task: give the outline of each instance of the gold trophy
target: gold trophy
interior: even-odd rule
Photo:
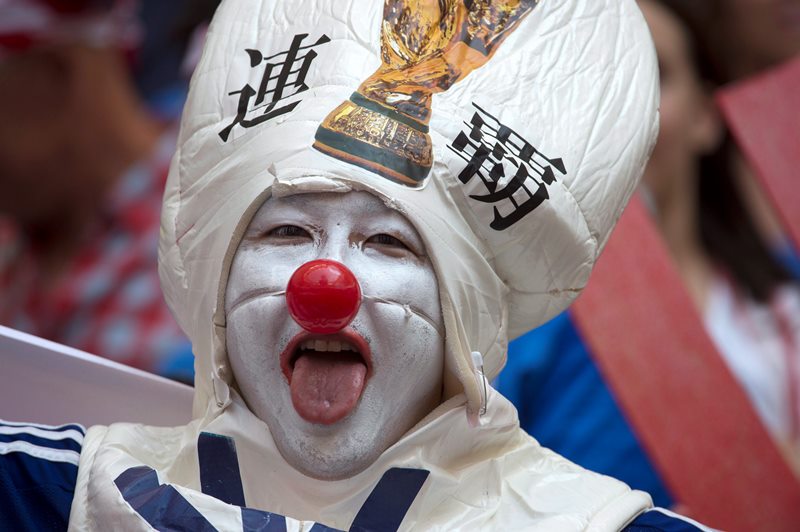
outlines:
[[[381,65],[350,97],[327,116],[316,131],[314,147],[331,156],[368,169],[393,181],[414,187],[422,185],[432,166],[432,142],[428,132],[433,94],[445,91],[488,61],[504,41],[537,4],[537,0],[385,0],[381,34]]]

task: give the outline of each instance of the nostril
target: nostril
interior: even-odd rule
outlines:
[[[361,290],[355,275],[343,264],[332,260],[322,259],[309,262],[299,267],[289,280],[286,291],[287,306],[292,317],[303,329],[316,334],[331,334],[339,331],[348,325],[358,312],[361,301]]]

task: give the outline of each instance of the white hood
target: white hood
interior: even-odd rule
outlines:
[[[425,241],[437,272],[446,328],[447,396],[464,391],[474,412],[481,400],[470,356],[473,350],[483,354],[486,377],[496,377],[505,362],[507,341],[539,325],[566,308],[585,285],[593,265],[638,180],[656,136],[658,87],[657,65],[647,28],[633,0],[596,0],[546,1],[533,8],[495,49],[491,59],[446,90],[433,95],[429,125],[434,164],[421,190],[398,184],[358,166],[325,155],[312,146],[321,122],[354,92],[380,66],[382,3],[375,1],[255,2],[251,0],[227,0],[221,5],[210,28],[204,54],[194,76],[163,206],[160,272],[166,300],[192,342],[197,360],[195,416],[203,414],[213,395],[212,379],[220,396],[230,376],[225,349],[223,299],[228,268],[240,234],[266,195],[368,188],[410,219]],[[514,208],[510,198],[489,204],[471,198],[489,193],[478,175],[465,184],[457,177],[468,165],[454,148],[460,133],[470,133],[475,114],[496,126],[489,115],[518,134],[511,141],[521,146],[522,138],[551,160],[561,158],[565,173],[551,164],[556,180],[545,188],[550,198],[505,230],[491,229],[496,207],[502,214]],[[235,123],[242,89],[259,90],[268,62],[278,63],[287,56],[258,60],[289,50],[297,35],[316,57],[309,61],[303,81],[307,89],[281,100],[274,109],[296,104],[293,110],[249,127],[234,125],[223,142],[220,134]],[[537,155],[529,169],[533,173],[544,161]],[[507,158],[505,166],[509,178],[514,169]],[[247,120],[262,116],[262,110],[247,115]],[[298,88],[290,85],[283,94],[292,94]],[[521,190],[514,199],[528,199]]]
[[[402,529],[437,530],[472,529],[617,530],[650,504],[649,497],[611,479],[588,472],[542,448],[520,430],[513,406],[489,388],[486,394],[470,353],[481,353],[486,377],[492,380],[505,363],[507,341],[540,324],[567,307],[585,285],[593,265],[639,178],[657,133],[658,76],[653,46],[634,0],[432,2],[450,8],[466,29],[428,47],[436,74],[458,80],[431,90],[429,114],[417,122],[392,112],[407,100],[392,93],[377,103],[358,99],[364,81],[388,64],[418,45],[413,36],[420,27],[408,23],[395,41],[386,38],[403,16],[415,17],[414,2],[386,1],[387,7],[411,4],[409,11],[387,9],[378,1],[259,2],[252,0],[224,0],[215,17],[201,61],[194,76],[164,199],[159,271],[167,301],[193,345],[196,358],[195,422],[186,427],[163,429],[130,425],[91,428],[86,438],[71,521],[71,529],[147,528],[119,481],[130,472],[155,470],[152,497],[161,497],[167,485],[221,529],[241,529],[244,511],[202,493],[199,440],[204,432],[230,439],[235,447],[246,506],[287,516],[288,530],[309,529],[313,521],[346,530],[386,470],[399,467],[424,470],[431,474],[404,519]],[[224,294],[228,271],[241,234],[264,199],[271,195],[367,189],[407,216],[423,238],[437,275],[446,332],[445,402],[354,478],[332,482],[313,480],[293,469],[277,451],[267,427],[247,409],[234,384],[225,347]],[[335,142],[319,132],[342,116],[346,106],[377,110],[386,130],[352,121],[339,132],[371,156],[337,152]],[[418,154],[407,184],[400,183],[391,153]],[[484,177],[464,173],[480,141],[487,147]],[[510,199],[509,178],[524,166],[531,176]],[[487,185],[492,164],[500,162],[507,176]],[[382,171],[364,160],[389,152]],[[546,199],[523,211],[537,190]],[[405,124],[413,128],[405,142],[396,141]],[[131,490],[145,506],[151,491]],[[293,67],[282,72],[280,62],[294,56]],[[261,85],[270,63],[274,79]],[[486,411],[476,427],[474,421],[484,406]],[[281,88],[281,101],[271,101]]]

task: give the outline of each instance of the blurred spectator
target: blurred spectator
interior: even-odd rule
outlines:
[[[705,26],[705,36],[719,81],[723,83],[729,83],[753,76],[786,62],[800,53],[800,0],[706,0],[702,2],[682,0],[686,3],[703,4],[693,7],[693,16],[708,22]],[[734,161],[734,176],[746,206],[760,234],[773,251],[796,276],[800,274],[800,258],[785,236],[784,231],[764,191],[754,177],[751,169],[738,150],[730,150]]]
[[[142,43],[137,50],[133,73],[136,86],[149,108],[159,117],[168,120],[175,120],[180,116],[188,90],[189,78],[198,61],[207,24],[220,0],[140,0],[140,19],[144,29]]]
[[[701,2],[694,0],[683,0],[684,3],[707,4],[698,8],[706,12],[700,15],[707,21],[713,22],[704,27],[710,47],[711,55],[714,59],[721,77],[720,82],[726,83],[754,75],[768,68],[776,66],[787,61],[800,52],[800,0],[705,0]]]
[[[156,120],[146,109],[136,91],[126,62],[138,35],[136,3],[128,1],[5,0],[0,8],[0,188],[0,323],[153,372],[191,382],[193,361],[189,342],[182,335],[163,302],[156,270],[156,259],[161,198],[177,132],[174,126]]]
[[[712,90],[725,79],[714,66],[701,35],[708,19],[697,16],[697,2],[673,2],[671,10],[652,0],[642,0],[640,4],[653,32],[662,70],[661,130],[659,140],[644,176],[644,185],[653,201],[655,221],[665,239],[690,294],[703,317],[706,329],[733,373],[739,379],[768,430],[787,451],[800,443],[800,290],[787,270],[777,259],[755,224],[737,181],[738,153],[718,116],[712,100]],[[728,1],[739,9],[755,2]]]
[[[657,145],[645,174],[643,187],[655,220],[711,336],[729,367],[745,389],[762,421],[790,459],[797,456],[796,446],[800,438],[800,290],[763,238],[744,203],[737,183],[735,150],[713,104],[713,90],[725,79],[701,32],[703,27],[711,27],[717,3],[673,0],[640,0],[640,5],[653,33],[661,70],[661,128]],[[670,505],[672,498],[621,413],[567,314],[510,344],[508,364],[498,380],[499,387],[518,407],[522,424],[538,441],[584,466],[622,479],[637,488],[651,492],[657,505]]]

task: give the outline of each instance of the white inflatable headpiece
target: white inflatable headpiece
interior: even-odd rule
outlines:
[[[493,379],[505,363],[507,341],[539,325],[566,308],[586,284],[590,271],[638,180],[657,134],[658,79],[656,61],[649,34],[634,0],[536,0],[356,1],[324,0],[271,2],[224,0],[211,26],[203,56],[194,76],[164,200],[159,268],[167,301],[194,346],[197,362],[195,414],[200,416],[213,396],[222,405],[231,379],[225,348],[223,297],[230,263],[242,231],[266,196],[367,189],[409,218],[422,236],[437,273],[446,331],[446,395],[465,391],[472,412],[482,404],[471,352],[481,353],[486,376]]]

